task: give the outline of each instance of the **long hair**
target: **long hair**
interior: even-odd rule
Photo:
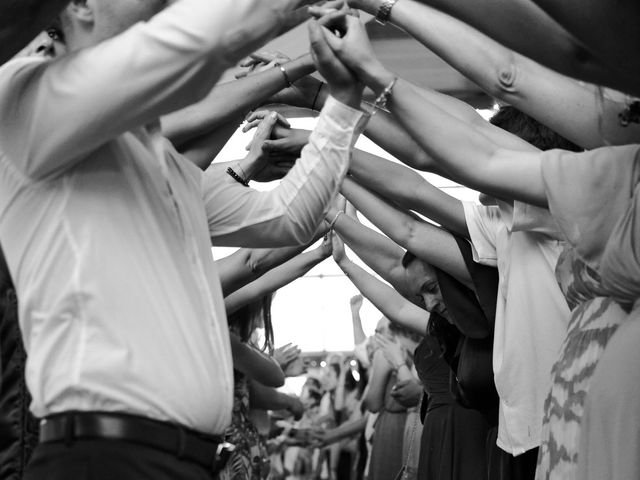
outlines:
[[[265,334],[264,345],[257,347],[272,355],[274,346],[274,336],[271,315],[271,307],[273,294],[269,294],[244,306],[228,316],[228,320],[230,328],[237,333],[243,343],[250,342],[253,332],[263,323]]]

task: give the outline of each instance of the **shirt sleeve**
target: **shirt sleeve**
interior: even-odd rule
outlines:
[[[463,202],[465,218],[470,236],[473,256],[474,261],[486,265],[493,266],[497,266],[497,253],[496,244],[498,223],[501,222],[499,208],[493,206],[489,207],[478,205],[472,202]]]
[[[348,169],[353,146],[363,126],[363,114],[330,97],[321,113],[317,124],[294,167],[272,191],[261,192],[245,187],[212,169],[206,171],[203,178],[203,193],[212,244],[218,246],[268,247],[304,244],[312,238],[318,224],[323,218],[329,202],[334,198]]]
[[[563,240],[564,238],[560,232],[549,210],[518,201],[508,202],[496,199],[501,214],[501,218],[509,232],[526,231],[544,234],[557,240]]]
[[[166,8],[147,22],[140,22],[124,32],[97,45],[71,52],[53,60],[25,58],[10,62],[0,69],[0,108],[3,118],[0,134],[0,148],[17,170],[32,178],[41,178],[69,167],[91,151],[122,133],[151,122],[159,117],[196,101],[207,93],[223,71],[233,62],[260,45],[278,25],[278,10],[287,0],[270,1],[256,0],[181,0]]]

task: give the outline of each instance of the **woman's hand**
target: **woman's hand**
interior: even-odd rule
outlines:
[[[312,50],[311,52],[318,70],[327,81],[332,96],[341,102],[359,110],[363,87],[359,82],[357,76],[336,55],[328,41],[336,36],[319,22],[312,20],[309,24],[309,32]],[[331,20],[331,28],[339,28],[347,15],[345,11],[339,11],[330,14],[320,21]]]
[[[281,347],[274,349],[273,356],[276,360],[282,369],[284,370],[289,363],[296,359],[300,355],[301,351],[298,347],[299,346],[289,343]]]
[[[335,233],[332,237],[332,254],[335,262],[340,265],[349,260],[346,254],[344,243],[342,239]]]
[[[322,29],[325,40],[333,52],[348,69],[356,74],[357,79],[370,87],[379,94],[388,84],[394,77],[381,63],[375,55],[364,26],[360,19],[344,12],[336,12],[326,16],[324,22],[327,26]],[[313,6],[310,10],[313,16],[316,10]],[[342,34],[338,35],[331,32],[336,30]]]
[[[383,335],[376,334],[375,340],[387,360],[396,371],[402,366],[406,364],[406,354],[404,349],[395,338],[389,338]]]
[[[242,60],[239,64],[239,66],[245,69],[235,75],[236,80],[253,74],[262,72],[274,68],[278,64],[283,64],[292,60],[286,55],[280,52],[259,51],[254,53]]]
[[[360,293],[350,298],[350,306],[351,310],[355,313],[359,312],[362,306],[363,302],[363,297]]]

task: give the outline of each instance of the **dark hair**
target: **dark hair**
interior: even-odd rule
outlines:
[[[265,332],[265,342],[261,349],[273,353],[274,339],[273,328],[271,318],[271,307],[273,294],[269,294],[241,308],[228,316],[228,322],[230,326],[239,336],[242,342],[248,342],[253,332],[262,319]]]
[[[541,123],[512,106],[507,105],[502,107],[490,118],[490,123],[519,137],[541,150],[560,149],[578,152],[585,150],[576,145]]]
[[[389,331],[393,332],[394,334],[403,336],[417,342],[420,342],[424,334],[420,334],[408,328],[398,324],[394,322],[389,322]]]

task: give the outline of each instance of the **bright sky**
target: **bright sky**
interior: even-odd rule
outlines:
[[[342,273],[330,257],[308,273],[277,292],[272,307],[272,318],[274,326],[276,347],[291,342],[298,345],[304,351],[336,351],[353,349],[353,335],[349,303],[349,299],[358,293],[357,289]],[[253,137],[253,131],[244,135],[239,129],[214,161],[228,161],[240,158],[246,154],[245,147]],[[430,182],[456,197],[465,200],[477,201],[477,193],[443,178],[432,174],[423,174]],[[373,333],[376,323],[382,315],[366,298],[361,313],[364,331],[369,335]],[[382,150],[366,138],[361,137],[355,147],[395,161],[395,159]],[[315,118],[294,118],[289,120],[293,128],[313,129]],[[214,258],[221,258],[237,250],[232,248],[213,248]],[[252,187],[261,190],[267,190],[276,186],[276,181],[266,185],[252,182]],[[349,256],[372,273],[351,251],[346,249]],[[359,215],[365,224],[372,226],[365,218]]]

